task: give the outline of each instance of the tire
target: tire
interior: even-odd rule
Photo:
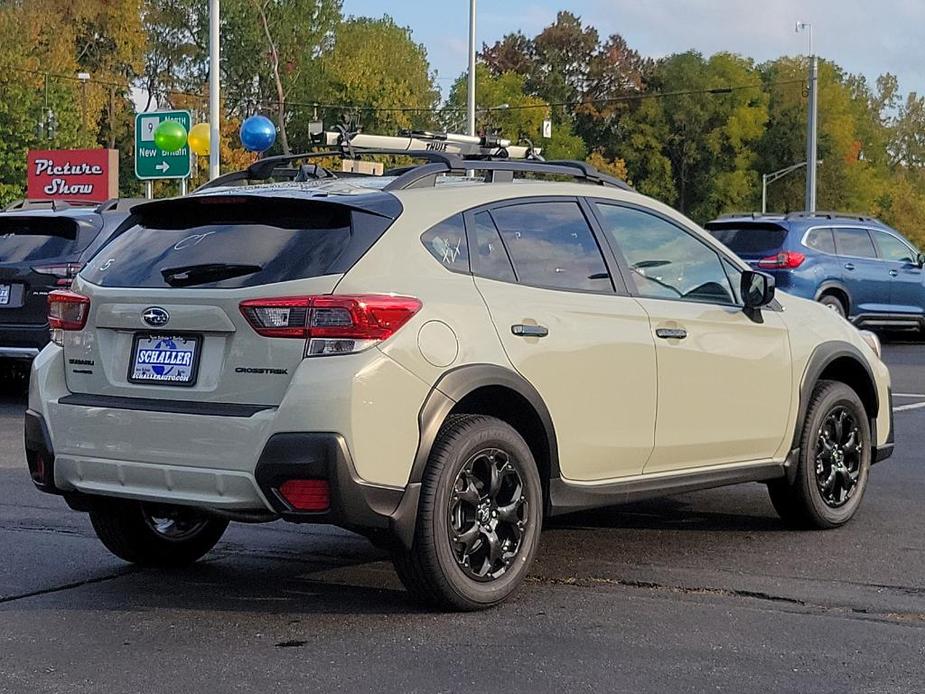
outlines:
[[[412,549],[393,548],[393,559],[400,578],[415,600],[429,606],[451,610],[475,610],[489,608],[502,602],[518,588],[526,576],[537,550],[543,517],[543,491],[535,460],[526,442],[511,426],[495,418],[478,415],[451,415],[438,434],[424,473]],[[497,478],[491,474],[492,468],[498,472]]]
[[[847,308],[842,300],[837,296],[833,294],[826,294],[819,298],[819,303],[832,310],[844,318],[847,318]]]
[[[773,506],[783,520],[792,527],[824,529],[839,527],[851,519],[859,507],[868,483],[872,449],[869,419],[863,405],[855,391],[843,383],[831,381],[820,381],[814,389],[801,433],[797,472],[792,484],[785,479],[772,481],[768,487]],[[836,425],[841,420],[841,429]]]
[[[154,505],[132,500],[105,499],[96,501],[89,514],[92,525],[98,537],[110,552],[128,562],[146,567],[181,567],[190,565],[210,551],[220,539],[228,525],[228,521],[205,516],[192,509]]]

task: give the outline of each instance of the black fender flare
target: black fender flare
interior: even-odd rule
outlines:
[[[420,438],[409,478],[409,483],[420,482],[432,447],[440,428],[453,407],[466,396],[481,388],[488,386],[499,386],[514,391],[530,403],[543,425],[550,458],[550,472],[558,477],[558,452],[556,435],[551,416],[540,394],[524,377],[512,370],[501,366],[489,364],[472,364],[452,369],[441,376],[432,388],[418,415]]]
[[[463,398],[481,388],[489,386],[498,386],[510,389],[525,399],[534,409],[544,428],[549,459],[549,476],[554,479],[560,476],[557,440],[552,418],[539,392],[522,376],[511,369],[491,364],[470,364],[447,371],[434,384],[424,402],[418,416],[419,428],[419,441],[403,497],[391,520],[392,531],[405,547],[410,548],[413,540],[423,474],[439,430],[452,410]]]
[[[870,383],[874,399],[873,411],[867,413],[870,421],[872,440],[876,442],[876,421],[880,405],[876,379],[867,360],[858,348],[850,343],[842,341],[830,341],[818,345],[812,353],[804,370],[800,386],[798,413],[795,424],[790,454],[787,461],[788,479],[796,474],[796,457],[800,444],[800,437],[814,388],[824,370],[837,359],[849,358],[862,367]]]

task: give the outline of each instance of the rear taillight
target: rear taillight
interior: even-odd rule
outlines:
[[[63,331],[80,331],[86,326],[91,300],[87,297],[68,290],[56,290],[49,293],[49,311],[48,316],[52,341],[59,345],[63,344]]]
[[[784,251],[775,255],[766,257],[762,259],[758,262],[758,267],[765,269],[794,269],[800,266],[804,261],[806,256],[802,253],[790,251]]]
[[[50,275],[56,277],[55,285],[68,288],[82,268],[82,264],[76,263],[64,263],[62,264],[54,264],[38,266],[32,268],[34,272],[41,274]]]
[[[295,338],[307,340],[305,356],[317,356],[352,353],[360,351],[389,338],[415,315],[422,305],[417,298],[387,295],[325,295],[321,296],[248,300],[240,305],[242,313],[256,332],[262,336],[274,338]]]

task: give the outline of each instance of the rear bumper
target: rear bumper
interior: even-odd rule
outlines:
[[[95,496],[108,496],[199,507],[219,511],[240,511],[265,515],[268,511],[289,522],[331,524],[357,531],[382,530],[410,543],[417,507],[419,485],[395,488],[367,484],[358,478],[343,437],[333,433],[278,433],[269,438],[261,453],[254,474],[216,469],[172,466],[71,456],[55,456],[47,426],[41,414],[28,409],[25,418],[25,449],[32,481],[41,492],[65,495],[75,508],[88,508]],[[289,479],[315,479],[327,481],[330,491],[330,505],[326,511],[304,512],[294,509],[279,492],[280,486]]]

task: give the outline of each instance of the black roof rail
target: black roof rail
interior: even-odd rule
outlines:
[[[855,213],[846,213],[834,211],[818,211],[814,212],[798,211],[796,212],[791,212],[786,215],[786,219],[814,218],[835,219],[848,219],[862,221],[876,221],[874,217],[867,215],[863,215]]]
[[[556,161],[544,162],[524,160],[480,160],[466,159],[453,155],[444,155],[447,161],[439,161],[408,170],[384,187],[384,191],[391,191],[434,186],[439,175],[472,171],[482,171],[490,173],[492,182],[512,182],[514,173],[529,173],[564,176],[603,186],[613,187],[629,191],[634,189],[624,181],[601,173],[593,167],[583,162],[573,161]]]

